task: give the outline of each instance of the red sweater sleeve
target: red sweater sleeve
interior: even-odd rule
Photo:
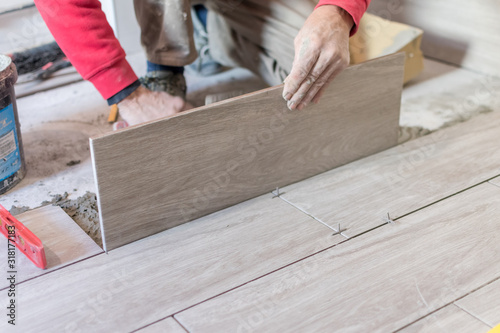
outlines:
[[[355,24],[354,28],[351,31],[351,36],[355,34],[358,28],[361,19],[363,15],[366,11],[369,5],[371,0],[320,0],[316,8],[320,6],[327,5],[335,5],[343,9],[351,15]]]
[[[107,21],[105,15],[101,9],[101,3],[97,0],[35,0],[38,10],[61,49],[84,79],[91,82],[106,100],[137,80],[137,76],[125,58],[125,53]]]

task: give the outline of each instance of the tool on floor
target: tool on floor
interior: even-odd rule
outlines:
[[[55,62],[65,57],[64,53],[62,51],[55,41],[50,43],[46,44],[9,55],[12,59],[16,66],[19,75],[30,73],[42,68],[46,65],[51,62]]]
[[[31,73],[26,74],[19,78],[18,83],[25,83],[34,81],[38,81],[45,80],[49,78],[56,72],[62,69],[67,68],[72,66],[68,59],[65,57],[56,61],[45,64],[42,68],[38,69]]]
[[[17,184],[24,178],[25,172],[25,168],[24,155],[18,115],[14,89],[14,85],[17,80],[17,71],[15,66],[10,57],[4,55],[0,55],[0,194],[5,193]]]
[[[128,127],[129,127],[129,124],[124,120],[118,120],[119,116],[119,109],[117,104],[113,104],[110,108],[110,112],[108,116],[108,123],[113,124],[113,131],[114,131]]]
[[[0,215],[1,225],[0,232],[7,238],[9,243],[8,247],[9,251],[11,248],[10,244],[13,244],[22,252],[38,267],[44,269],[46,268],[47,264],[43,245],[39,238],[35,235],[26,227],[14,217],[10,214],[11,213],[0,204]],[[14,265],[9,267],[15,267]]]
[[[0,15],[8,14],[19,11],[21,10],[30,8],[35,7],[35,4],[33,3],[29,3],[27,4],[23,4],[17,5],[11,8],[7,7],[9,9],[1,11],[0,10]]]
[[[113,124],[113,131],[114,131],[128,127],[129,127],[128,123],[127,122],[123,120],[119,120]]]
[[[117,104],[112,104],[110,108],[110,112],[108,118],[108,123],[114,123],[117,121],[118,117],[118,108]]]

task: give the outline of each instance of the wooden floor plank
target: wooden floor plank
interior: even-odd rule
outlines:
[[[500,212],[500,197],[498,189],[490,184],[483,184],[406,217],[393,225],[387,225],[259,279],[175,315],[177,319],[189,332],[221,332],[234,331],[285,332],[295,331],[320,332],[330,331],[341,332],[387,332],[401,328],[450,303],[491,280],[498,275],[500,264],[495,254],[500,251],[500,223],[497,217]]]
[[[500,174],[500,154],[498,154],[498,142],[500,142],[500,111],[479,116],[469,121],[403,144],[388,150],[316,176],[284,188],[283,198],[296,205],[327,224],[335,226],[339,223],[347,229],[346,234],[352,236],[363,232],[383,223],[387,213],[394,219],[409,213]],[[361,209],[352,209],[353,203],[357,203]]]
[[[289,111],[282,97],[282,85],[213,104],[171,117],[91,139],[91,148],[97,185],[104,247],[109,250],[194,219],[300,180],[388,148],[397,144],[399,114],[403,74],[404,54],[396,54],[353,66],[344,71],[329,87],[321,102],[303,111]]]
[[[26,257],[20,251],[16,251],[16,282],[18,283],[51,271],[75,262],[103,252],[103,251],[59,206],[45,206],[18,215],[16,218],[34,233],[43,243],[47,261],[47,268],[43,270],[37,267]],[[7,269],[7,251],[0,251],[0,269],[4,272],[12,269]],[[7,239],[0,236],[0,247],[7,249]],[[0,289],[8,287],[8,280],[2,279],[0,283]]]
[[[85,332],[125,332],[140,328],[172,315],[179,311],[307,256],[335,243],[336,236],[332,236],[332,231],[284,202],[268,194],[133,243],[110,252],[86,260],[20,285],[17,301],[20,316],[17,327],[22,332],[40,331],[69,332],[77,328]],[[0,321],[0,333],[5,327],[5,321]]]
[[[170,317],[166,319],[154,324],[147,327],[139,330],[138,332],[143,333],[186,333],[187,331],[183,329],[176,320],[172,318],[174,317]]]
[[[490,327],[494,327],[500,324],[500,280],[496,280],[496,281],[478,290],[457,302],[457,305],[476,317],[487,323]],[[498,252],[494,255],[498,258]],[[491,255],[493,255],[492,251]]]
[[[433,333],[437,332],[442,333],[470,333],[474,332],[479,333],[486,333],[491,328],[455,305],[451,304],[436,312],[425,317],[400,331],[397,333]]]

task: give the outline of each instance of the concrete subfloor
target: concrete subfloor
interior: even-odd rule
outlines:
[[[60,195],[69,200],[75,200],[96,191],[93,176],[88,142],[88,138],[112,130],[107,121],[109,107],[90,83],[82,81],[62,87],[21,98],[17,100],[27,167],[27,174],[24,180],[10,191],[0,197],[0,203],[8,209],[13,206],[31,209],[38,207],[45,203],[61,199]],[[424,73],[407,85],[403,93],[400,123],[402,128],[400,138],[401,143],[408,140],[471,118],[476,115],[500,109],[500,80],[431,60],[426,60]],[[204,105],[205,95],[236,90],[254,91],[265,87],[265,83],[245,69],[233,69],[207,78],[202,78],[186,75],[188,84],[188,100],[195,106]],[[141,53],[128,58],[138,74],[145,73],[145,60]],[[93,220],[87,221],[79,221],[80,226],[99,242],[98,231]]]

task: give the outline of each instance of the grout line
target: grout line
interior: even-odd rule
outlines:
[[[454,305],[460,309],[474,318],[479,321],[483,323],[489,327],[492,328],[494,327],[482,319],[475,315],[470,312],[456,303],[455,301],[453,304]]]
[[[146,328],[154,325],[158,323],[168,319],[168,318],[172,318],[186,333],[190,333],[179,321],[179,320],[172,315],[169,315],[169,316],[161,318],[148,324],[133,330],[134,331],[130,331],[130,333],[138,332]]]
[[[395,218],[392,220],[398,220],[407,216],[415,213],[419,211],[427,208],[442,201],[446,200],[457,195],[484,184],[490,182],[491,180],[496,178],[500,176],[499,174],[495,176],[487,179],[476,184],[459,191],[451,194],[433,202],[428,204],[409,212]]]
[[[130,331],[130,333],[138,332],[146,328],[156,324],[173,316],[167,316],[154,321],[148,324],[133,330],[134,331]]]
[[[456,306],[456,302],[463,299],[469,295],[470,295],[483,288],[495,282],[500,280],[500,277],[498,277],[476,288],[462,296],[445,304],[442,306],[415,320],[393,331],[393,333],[401,332],[400,331],[429,316],[430,316],[444,308],[450,305],[455,304]],[[489,326],[491,325],[486,325]]]
[[[309,213],[300,207],[292,203],[288,200],[284,198],[281,196],[277,197],[279,198],[293,207],[305,214],[313,219],[329,228],[337,233],[340,231],[329,225],[318,218]],[[340,236],[341,235],[347,239],[351,238],[349,237],[342,232],[340,232]]]
[[[184,330],[188,333],[190,333],[188,329],[183,325],[182,324],[175,316],[172,316],[172,317]]]
[[[128,332],[132,333],[138,332],[140,331],[155,324],[167,319],[171,317],[172,316],[167,316],[169,317],[165,317],[152,322],[146,325],[140,327],[131,331]]]
[[[392,221],[396,221],[400,219],[415,213],[419,211],[427,208],[442,201],[446,200],[459,194],[484,184],[488,183],[494,186],[500,187],[500,186],[495,184],[491,183],[491,180],[498,178],[500,175],[497,175],[492,177],[473,185],[444,197],[414,210],[392,219]],[[338,230],[337,230],[321,220],[300,207],[294,204],[288,200],[281,196],[277,197],[281,199],[295,208],[300,211],[322,224],[338,233]],[[356,237],[381,226],[380,225],[355,236],[350,237],[341,232],[342,237],[343,236],[347,239]]]
[[[488,183],[496,187],[500,187],[500,185],[492,182],[490,181],[492,180],[488,181]]]

